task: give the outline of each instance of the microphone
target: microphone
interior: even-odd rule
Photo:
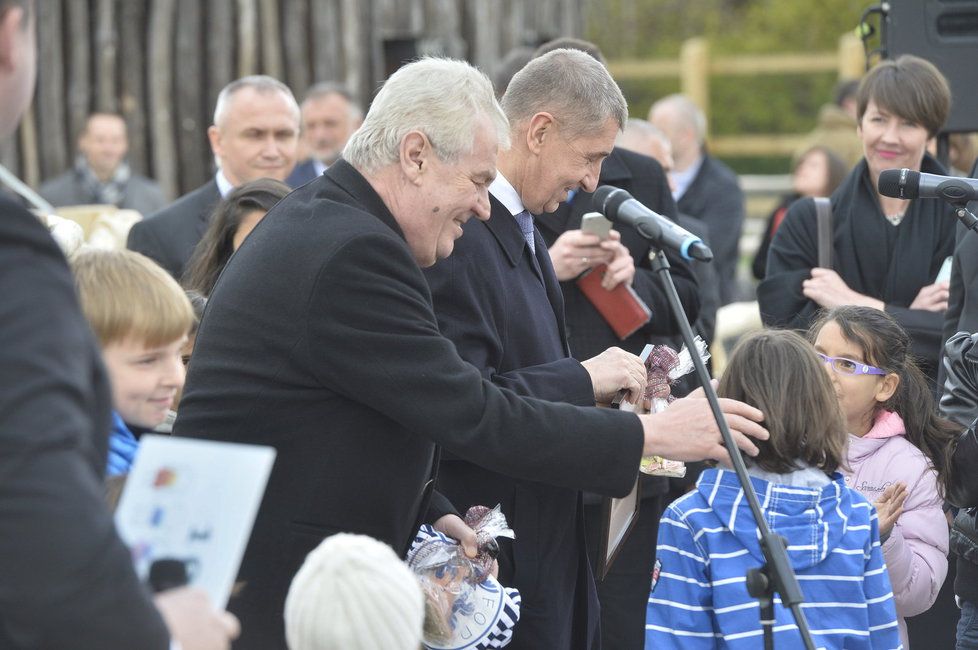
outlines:
[[[878,183],[878,191],[885,196],[904,199],[927,198],[939,198],[953,204],[959,204],[978,199],[978,180],[974,179],[944,176],[914,171],[907,168],[901,169],[889,169],[881,172]]]
[[[658,214],[635,199],[625,190],[611,186],[605,185],[597,188],[593,195],[594,199],[601,211],[610,221],[631,226],[647,239],[660,248],[668,248],[676,251],[687,260],[695,259],[706,263],[713,259],[712,251],[699,238],[681,227],[669,219]]]

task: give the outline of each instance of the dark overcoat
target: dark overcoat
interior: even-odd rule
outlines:
[[[285,648],[281,614],[289,583],[305,557],[324,537],[341,531],[372,535],[404,553],[421,519],[430,520],[447,510],[443,501],[429,511],[429,488],[435,475],[438,445],[459,457],[476,458],[491,470],[561,486],[622,495],[634,483],[642,441],[641,425],[634,416],[523,399],[484,380],[477,369],[459,357],[452,342],[440,334],[427,284],[393,216],[363,176],[342,160],[321,177],[290,194],[268,213],[231,259],[215,287],[202,320],[175,429],[176,435],[273,446],[279,451],[238,577],[247,584],[229,606],[243,621],[243,636],[236,648]]]

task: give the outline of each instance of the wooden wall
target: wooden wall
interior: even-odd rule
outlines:
[[[345,82],[366,105],[382,81],[405,56],[428,54],[465,58],[492,74],[498,61],[511,47],[563,35],[582,35],[585,0],[41,0],[37,1],[38,79],[34,102],[14,141],[0,144],[0,162],[34,187],[72,165],[74,142],[87,114],[94,110],[116,111],[125,116],[130,128],[130,161],[134,169],[157,179],[172,198],[202,184],[212,171],[212,159],[205,134],[219,89],[234,78],[255,73],[271,74],[287,83],[300,100],[309,84],[327,80]]]

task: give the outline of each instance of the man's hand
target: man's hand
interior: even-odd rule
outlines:
[[[639,416],[642,421],[645,434],[644,455],[658,455],[671,460],[690,462],[711,459],[730,464],[729,452],[723,445],[721,434],[716,424],[706,398],[694,394],[672,402],[667,409],[655,414]],[[739,401],[722,398],[719,403],[735,442],[744,452],[754,457],[759,451],[750,438],[765,440],[770,436],[767,430],[758,423],[763,421],[763,414],[757,409]]]
[[[949,283],[945,282],[932,283],[921,288],[911,305],[909,309],[914,309],[925,310],[935,312],[945,312],[948,306],[949,292]]]
[[[635,274],[635,267],[634,260],[625,246],[620,243],[620,234],[612,230],[609,239],[602,242],[601,246],[612,253],[612,258],[602,280],[602,287],[610,291],[620,284],[631,285]]]
[[[465,523],[461,518],[454,514],[448,514],[439,518],[433,525],[436,530],[458,541],[466,556],[471,559],[475,558],[478,553],[478,547],[477,536],[474,530]],[[494,561],[490,571],[493,577],[498,577],[498,562]]]
[[[904,483],[898,482],[888,486],[873,505],[877,509],[880,539],[884,541],[888,538],[894,525],[903,511],[903,505],[908,495],[907,487]]]
[[[852,290],[834,270],[816,267],[811,270],[811,278],[803,281],[802,286],[803,295],[823,307],[829,309],[844,305],[860,305],[883,310],[885,306],[881,300],[875,299]]]
[[[614,246],[606,246],[612,242],[616,243],[621,236],[616,233],[609,235],[609,239],[604,242],[596,235],[578,230],[570,230],[561,234],[550,248],[549,252],[555,273],[559,281],[566,281],[576,277],[588,269],[603,263],[611,263],[615,253]]]
[[[162,592],[154,597],[154,602],[170,632],[171,638],[179,644],[182,650],[224,650],[230,647],[231,641],[240,635],[240,626],[238,620],[231,614],[225,611],[216,611],[203,590],[192,587],[182,587]]]
[[[635,355],[613,346],[597,356],[582,362],[591,378],[596,403],[610,403],[620,389],[626,389],[628,393],[626,399],[633,404],[643,398],[648,376],[644,363]]]

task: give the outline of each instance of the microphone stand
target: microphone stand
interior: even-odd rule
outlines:
[[[967,228],[977,233],[978,233],[978,218],[967,208],[968,202],[948,201],[955,209],[955,214],[961,223]]]
[[[784,537],[773,534],[767,525],[756,494],[753,489],[740,449],[736,445],[720,408],[717,396],[704,363],[698,354],[690,354],[713,415],[731,459],[734,469],[760,533],[760,543],[766,562],[762,567],[748,570],[747,587],[750,595],[759,599],[761,622],[764,638],[764,648],[773,650],[773,630],[775,618],[773,597],[775,592],[780,593],[782,604],[790,609],[807,650],[816,650],[804,612],[800,609],[803,598],[798,581],[788,560]],[[649,254],[652,269],[660,276],[670,305],[688,351],[695,350],[692,331],[671,276],[669,263],[662,250]]]

